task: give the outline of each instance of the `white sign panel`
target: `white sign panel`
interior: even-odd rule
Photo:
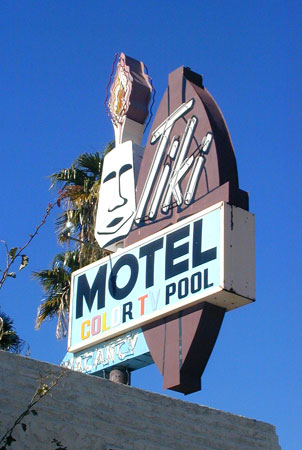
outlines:
[[[206,301],[230,310],[254,300],[255,295],[254,216],[245,210],[221,202],[133,245],[126,249],[83,268],[72,274],[72,285],[69,332],[69,351],[74,352],[107,340],[149,323],[157,319],[201,302]]]

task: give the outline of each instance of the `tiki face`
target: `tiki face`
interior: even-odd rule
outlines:
[[[128,142],[121,144],[111,151],[104,159],[103,171],[99,197],[99,205],[97,214],[95,235],[98,242],[101,247],[105,247],[109,245],[122,240],[129,232],[132,225],[135,211],[135,195],[134,176],[133,161],[132,142]]]

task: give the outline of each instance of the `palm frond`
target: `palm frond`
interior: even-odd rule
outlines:
[[[85,153],[79,155],[70,167],[59,171],[50,175],[51,183],[50,187],[59,189],[58,194],[64,211],[57,218],[55,223],[58,234],[58,239],[60,243],[68,242],[68,236],[61,235],[67,222],[72,222],[75,228],[74,236],[83,243],[72,244],[72,250],[55,255],[50,269],[33,273],[33,277],[38,280],[44,291],[44,297],[38,309],[36,321],[37,330],[45,320],[57,317],[58,321],[56,334],[58,338],[66,335],[67,325],[66,313],[68,313],[69,305],[70,286],[71,272],[105,256],[105,252],[98,246],[94,236],[94,226],[98,201],[98,196],[102,172],[104,155],[111,151],[114,146],[114,142],[107,144],[105,152]],[[88,247],[85,243],[94,244]]]
[[[0,310],[1,326],[0,349],[13,353],[17,354],[21,353],[22,350],[26,342],[20,338],[17,333],[13,325],[13,320],[6,314]]]
[[[89,153],[84,153],[79,156],[74,162],[73,165],[74,168],[82,170],[86,175],[88,177],[95,178],[100,177],[102,165],[103,157],[99,152],[97,152],[93,154]]]
[[[64,310],[68,312],[69,308],[68,302],[64,301],[65,293],[58,294],[56,295],[50,295],[44,298],[38,309],[37,314],[35,326],[36,329],[39,329],[42,323],[47,319],[51,319],[58,315],[60,310],[61,305],[63,302]]]

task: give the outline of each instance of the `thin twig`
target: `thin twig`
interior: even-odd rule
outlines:
[[[41,227],[45,224],[46,220],[53,208],[57,205],[59,205],[59,199],[56,203],[50,204],[50,202],[48,206],[40,224],[37,226],[33,234],[30,234],[29,237],[28,241],[23,246],[19,248],[18,252],[12,257],[10,257],[9,250],[7,245],[5,241],[1,240],[0,242],[5,246],[6,252],[6,269],[3,271],[2,276],[0,280],[0,289],[1,289],[8,276],[11,267],[15,261],[23,252],[29,245],[34,238],[38,233]]]
[[[10,446],[15,440],[12,435],[17,425],[21,424],[24,432],[26,431],[27,427],[25,423],[22,423],[22,421],[25,417],[31,413],[35,416],[39,414],[33,408],[36,404],[44,398],[59,382],[61,378],[65,375],[66,371],[62,371],[59,376],[55,378],[55,380],[48,385],[45,382],[40,374],[40,378],[39,385],[25,411],[21,413],[19,417],[15,421],[13,425],[3,436],[0,441],[0,444],[5,444],[0,447],[0,450],[6,450],[7,446]]]

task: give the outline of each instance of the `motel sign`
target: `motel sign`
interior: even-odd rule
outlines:
[[[95,236],[100,246],[111,251],[108,256],[72,273],[68,352],[62,364],[77,371],[105,376],[114,368],[131,371],[154,362],[162,374],[164,387],[188,394],[201,388],[200,379],[212,351],[226,312],[255,301],[255,269],[254,216],[248,210],[248,194],[239,188],[236,161],[230,137],[223,117],[213,98],[204,87],[201,76],[182,66],[169,75],[169,87],[165,93],[153,122],[146,148],[140,146],[153,87],[142,63],[121,54],[111,89],[111,95],[108,106],[114,129],[116,146],[104,159],[95,229]]]

